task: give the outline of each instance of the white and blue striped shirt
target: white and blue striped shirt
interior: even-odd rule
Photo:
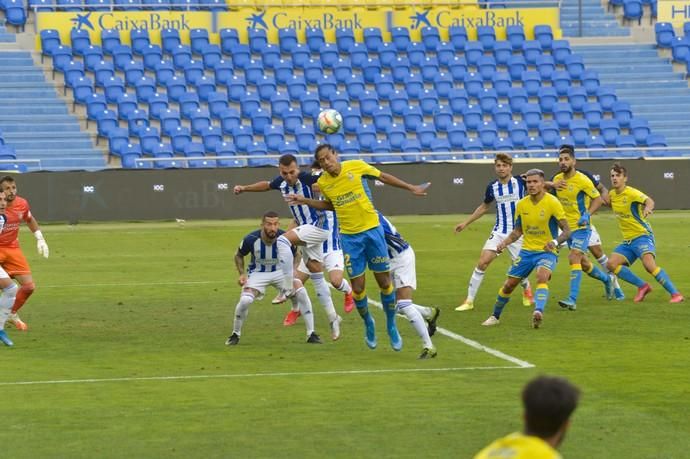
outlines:
[[[317,199],[312,190],[312,185],[315,184],[319,176],[306,172],[300,172],[297,181],[294,185],[290,185],[280,176],[273,179],[269,185],[271,189],[279,190],[283,195],[294,194],[300,195],[310,199]],[[305,205],[289,205],[290,209],[294,218],[299,225],[311,224],[320,228],[326,229],[327,220],[326,219],[325,211],[315,209]]]
[[[493,231],[508,235],[514,229],[514,219],[517,203],[521,199],[526,196],[526,186],[524,181],[520,176],[511,177],[507,184],[502,184],[498,179],[491,182],[487,187],[484,200],[484,203],[489,204],[494,201],[496,202],[496,219]]]
[[[325,211],[326,221],[326,229],[330,232],[329,237],[326,241],[323,242],[323,250],[324,254],[326,254],[337,250],[341,250],[341,246],[339,236],[338,222],[334,211]]]
[[[271,244],[266,244],[261,237],[261,230],[257,230],[247,235],[242,241],[238,249],[238,254],[244,257],[251,254],[251,260],[247,270],[250,275],[253,272],[274,272],[278,270],[278,251],[276,241]],[[278,230],[278,236],[285,233],[283,230]]]
[[[388,249],[389,258],[394,258],[405,250],[410,247],[410,245],[397,230],[395,226],[380,212],[378,212],[380,224],[383,228],[386,242]]]

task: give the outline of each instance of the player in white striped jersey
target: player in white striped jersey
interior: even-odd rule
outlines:
[[[512,175],[513,161],[512,157],[504,153],[500,153],[495,156],[494,165],[495,173],[498,178],[490,183],[487,187],[484,200],[469,217],[466,221],[458,224],[455,228],[455,232],[459,233],[487,212],[491,203],[496,201],[496,218],[494,227],[482,250],[478,263],[474,270],[469,283],[467,296],[464,302],[454,310],[459,311],[465,311],[473,309],[473,303],[484,277],[485,271],[491,263],[498,255],[496,248],[512,232],[516,207],[518,201],[526,196],[526,188],[524,180],[520,177]],[[533,297],[529,282],[526,278],[521,281],[523,289],[523,305],[528,306],[532,305]],[[522,246],[523,239],[521,238],[507,247],[512,260],[516,259]]]
[[[316,291],[321,293],[320,299],[331,324],[333,336],[340,335],[335,329],[339,323],[332,322],[338,318],[333,307],[329,289],[323,277],[324,245],[332,235],[331,228],[326,211],[315,209],[305,205],[290,204],[289,207],[297,226],[278,238],[278,246],[281,269],[284,275],[284,288],[289,294],[290,286],[285,280],[294,278],[294,259],[290,248],[291,244],[304,246],[301,256],[309,272],[314,275],[312,279]],[[299,171],[296,158],[287,153],[279,158],[279,175],[271,181],[262,181],[249,185],[238,185],[233,188],[236,195],[245,192],[263,192],[277,189],[282,195],[295,194],[311,198],[315,197],[313,188],[320,174]],[[351,286],[342,275],[338,277],[331,276],[332,286],[345,294],[345,309],[352,310],[354,303]],[[295,312],[289,312],[284,321],[285,326],[294,324],[298,316]],[[328,297],[323,296],[328,291]]]
[[[242,326],[247,317],[250,305],[257,299],[263,298],[266,288],[271,285],[279,289],[283,287],[283,274],[278,267],[279,263],[277,240],[284,232],[279,229],[279,218],[276,212],[266,212],[262,218],[261,229],[248,234],[242,241],[235,256],[235,263],[239,274],[238,283],[243,289],[239,301],[236,306],[232,333],[226,341],[226,345],[237,345],[240,339]],[[308,343],[320,344],[321,340],[314,330],[314,321],[311,302],[305,288],[299,280],[293,279],[294,295],[305,320]],[[244,259],[247,255],[251,255],[251,260],[245,274]]]
[[[402,236],[395,227],[383,214],[379,212],[379,220],[384,233],[390,259],[391,276],[396,292],[396,310],[408,319],[423,342],[423,350],[419,357],[421,359],[436,358],[437,352],[430,338],[436,331],[436,322],[440,313],[440,308],[423,306],[413,303],[412,293],[416,288],[416,265],[415,254],[411,246]]]
[[[10,347],[14,345],[12,341],[5,332],[4,327],[11,313],[11,310],[14,304],[18,288],[16,284],[10,277],[4,269],[0,267],[0,287],[1,291],[0,296],[0,341],[6,346]],[[0,190],[0,233],[6,223],[6,217],[4,213],[7,206],[7,202],[5,192]]]

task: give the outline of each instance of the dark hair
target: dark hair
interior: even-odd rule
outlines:
[[[330,150],[335,152],[335,148],[332,145],[328,144],[321,144],[317,146],[317,147],[314,154],[315,159],[318,161],[318,156],[321,151],[326,149],[330,149]]]
[[[279,157],[279,164],[285,166],[289,166],[293,163],[294,163],[298,162],[295,156],[291,154],[285,154]]]
[[[15,181],[14,177],[7,175],[5,176],[3,176],[0,180],[0,184],[5,183],[5,182],[14,183]]]
[[[546,438],[550,437],[557,433],[567,421],[577,406],[580,394],[579,389],[563,378],[544,376],[539,376],[528,383],[523,390],[522,399],[525,412],[525,434]]]
[[[505,163],[509,165],[513,165],[513,160],[511,156],[509,154],[503,153],[499,153],[495,155],[494,163],[500,161]]]
[[[568,154],[571,158],[575,158],[575,154],[574,145],[564,144],[559,147],[559,155],[562,154]]]
[[[611,170],[617,173],[627,177],[627,170],[621,163],[617,162],[616,162],[612,165]]]
[[[313,169],[321,169],[321,166],[317,160],[314,160],[311,164],[310,168]]]
[[[545,177],[544,173],[541,169],[535,168],[531,169],[529,169],[525,174],[524,173],[525,177],[536,175],[541,176],[539,177],[543,178]]]
[[[262,222],[266,220],[268,218],[278,218],[279,216],[277,212],[273,211],[268,211],[263,215],[262,220]]]

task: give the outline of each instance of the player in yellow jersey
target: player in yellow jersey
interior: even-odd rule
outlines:
[[[562,145],[559,151],[559,166],[561,172],[555,175],[552,180],[554,183],[562,181],[566,184],[555,189],[556,196],[564,207],[568,224],[572,230],[571,237],[567,240],[570,251],[568,257],[571,271],[570,284],[570,292],[568,298],[558,301],[559,306],[575,311],[581,283],[583,271],[604,284],[607,298],[612,300],[614,293],[614,283],[612,278],[601,269],[589,261],[586,255],[592,230],[590,222],[591,215],[603,204],[599,191],[588,177],[575,169],[576,162],[574,148],[569,145]]]
[[[289,203],[305,204],[316,209],[334,210],[338,219],[342,246],[345,256],[345,264],[351,281],[356,307],[365,324],[365,342],[372,350],[377,346],[374,321],[368,310],[368,301],[365,289],[365,272],[367,265],[372,272],[381,290],[381,299],[387,320],[387,329],[392,347],[395,351],[402,349],[402,340],[395,324],[396,304],[395,292],[390,274],[390,262],[384,232],[379,221],[379,216],[373,204],[367,179],[377,179],[387,185],[405,189],[417,196],[425,196],[428,183],[423,185],[411,185],[360,160],[340,161],[335,149],[331,145],[323,144],[316,147],[315,156],[324,172],[319,178],[317,184],[324,200],[314,200],[296,194],[285,197]],[[421,314],[417,320],[423,321]]]
[[[511,434],[495,441],[478,453],[473,459],[560,459],[561,455],[555,450],[562,442],[570,425],[570,418],[577,406],[580,394],[579,389],[563,378],[540,376],[528,383],[523,390],[522,399],[524,410],[524,432]]]
[[[655,256],[655,241],[652,229],[647,219],[654,209],[654,201],[642,192],[627,185],[628,176],[626,168],[616,162],[612,167],[610,173],[612,188],[609,194],[612,209],[617,219],[623,238],[623,242],[615,248],[613,253],[609,259],[607,267],[620,278],[638,287],[638,292],[633,301],[640,302],[652,290],[650,286],[631,271],[627,266],[631,265],[639,258],[647,271],[671,294],[671,303],[683,302],[684,298],[671,281],[668,275],[661,267],[657,266]]]
[[[538,169],[530,169],[525,175],[528,196],[519,200],[516,208],[514,230],[497,246],[496,251],[500,253],[524,235],[523,246],[508,272],[508,276],[503,286],[499,291],[493,313],[482,325],[487,326],[499,325],[500,316],[512,293],[522,279],[528,277],[531,272],[536,269],[537,287],[535,294],[535,308],[532,315],[532,328],[539,328],[543,319],[544,310],[548,297],[548,282],[558,261],[557,246],[568,239],[570,232],[563,207],[557,198],[545,192],[544,172]],[[558,235],[559,226],[563,232]]]

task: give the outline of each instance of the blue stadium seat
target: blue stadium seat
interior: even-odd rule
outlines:
[[[324,68],[333,68],[333,67],[340,57],[337,47],[333,44],[329,43],[324,43],[321,47],[319,54],[320,62]]]
[[[523,87],[527,93],[530,97],[534,97],[538,95],[538,92],[541,86],[542,79],[538,72],[528,70],[522,73],[522,77]]]
[[[99,113],[95,115],[94,119],[96,120],[97,126],[97,132],[98,136],[103,137],[109,137],[110,131],[119,128],[117,117],[114,111],[108,110],[104,110]]]
[[[512,123],[513,119],[512,118],[513,114],[511,109],[509,105],[497,104],[492,111],[492,117],[499,129],[503,130],[507,130]]]
[[[321,46],[325,41],[324,37],[323,30],[319,28],[306,28],[306,43],[310,51],[315,53],[318,52]]]
[[[468,66],[467,61],[463,58],[455,56],[452,60],[448,65],[449,71],[453,78],[457,82],[463,82],[468,70]]]
[[[308,84],[319,84],[319,80],[323,77],[327,77],[335,84],[334,78],[330,75],[324,74],[323,68],[320,60],[309,59],[305,64],[303,68],[303,72],[305,79]]]
[[[76,79],[73,86],[73,96],[74,100],[73,105],[73,112],[76,104],[85,105],[87,112],[87,124],[89,119],[94,120],[95,118],[95,114],[99,113],[107,109],[105,98],[102,94],[98,94],[94,92],[93,83],[91,79],[87,77]],[[0,129],[0,137],[2,137],[2,133]]]
[[[482,45],[485,50],[493,50],[494,45],[496,42],[496,34],[494,28],[491,26],[477,26],[477,36],[479,41]]]
[[[586,103],[583,107],[583,112],[584,118],[587,122],[591,130],[592,129],[598,129],[603,118],[603,110],[600,104],[596,102],[592,103]]]
[[[311,83],[316,85],[318,89],[318,95],[321,100],[328,100],[332,94],[334,94],[338,89],[338,84],[334,77],[330,75],[323,73],[323,70],[317,70],[312,74],[317,78],[313,81],[307,80],[307,82]]]
[[[478,73],[480,74],[483,80],[491,80],[495,73],[497,65],[495,60],[493,56],[481,56],[477,62]]]
[[[433,115],[438,107],[439,103],[439,98],[437,92],[434,90],[424,89],[419,96],[419,105],[424,115]]]
[[[85,76],[85,72],[83,63],[79,61],[71,61],[63,68],[64,84],[65,88],[72,88],[75,81]]]
[[[376,130],[374,126],[370,124],[364,123],[358,126],[356,130],[357,140],[364,151],[371,151],[373,145],[376,140]]]
[[[606,143],[602,137],[594,135],[589,135],[591,136],[588,136],[585,143],[585,147],[589,149],[604,148],[606,147]]]
[[[572,53],[569,42],[566,40],[554,40],[552,44],[552,55],[556,64],[565,65],[567,59]]]
[[[543,113],[552,113],[554,105],[558,102],[559,98],[557,93],[554,87],[545,86],[540,88],[537,95],[539,99],[539,104],[541,109]]]
[[[552,56],[546,55],[542,55],[537,58],[536,62],[537,70],[543,80],[550,80],[556,68],[555,62]]]
[[[292,61],[295,68],[303,68],[304,64],[311,58],[311,53],[310,48],[306,45],[298,44],[293,48],[292,55]]]
[[[420,145],[426,150],[429,150],[431,147],[431,143],[437,138],[436,133],[436,129],[434,125],[422,122],[417,125],[416,132],[416,137],[419,141]]]
[[[160,121],[160,114],[169,108],[169,102],[167,94],[155,93],[149,98],[148,107],[148,111],[151,118]]]
[[[633,20],[637,20],[639,25],[644,12],[641,0],[625,0],[623,4],[623,19],[629,21]]]
[[[151,44],[149,35],[147,29],[136,28],[138,29],[130,29],[130,40],[132,49],[135,54],[142,55],[145,48]]]
[[[451,155],[445,154],[437,154],[440,153],[450,153],[452,150],[451,146],[447,139],[439,138],[434,140],[431,144],[431,152],[436,153],[427,159],[432,160],[443,161],[457,159]]]
[[[115,76],[115,71],[112,62],[108,60],[109,61],[101,61],[93,65],[93,71],[95,78],[95,83],[97,87],[104,87],[106,81]]]
[[[136,60],[138,61],[133,60],[126,64],[125,63],[123,70],[124,70],[125,80],[126,85],[130,87],[134,87],[135,83],[145,74],[145,70],[142,61]]]
[[[395,84],[390,73],[381,73],[375,77],[374,82],[376,91],[380,98],[386,100],[388,99],[395,89]]]
[[[352,65],[349,59],[344,59],[340,58],[333,66],[333,74],[337,82],[344,84],[350,77],[353,73]]]
[[[509,25],[506,29],[507,40],[515,51],[522,50],[522,47],[525,40],[525,35],[524,30],[522,26],[514,25]]]
[[[509,90],[508,98],[511,108],[514,112],[519,112],[524,105],[528,103],[528,97],[527,93],[524,88],[520,87],[514,87]]]
[[[134,88],[135,86],[136,95],[138,100],[145,103],[148,103],[150,99],[156,92],[156,87],[155,80],[146,76],[142,76],[139,80],[135,81]]]
[[[156,67],[163,59],[162,50],[160,46],[154,44],[150,44],[143,48],[141,54],[142,54],[144,67],[148,70],[155,71]]]
[[[512,140],[509,138],[501,137],[497,137],[492,147],[494,149],[492,150],[506,151],[510,151],[514,150],[514,146]]]
[[[301,111],[305,115],[316,119],[321,109],[320,104],[320,100],[318,95],[307,90],[299,99]]]
[[[362,64],[362,72],[364,79],[366,83],[374,83],[376,78],[381,72],[381,64],[378,58],[369,58]]]
[[[476,130],[483,121],[483,116],[482,112],[481,107],[471,104],[466,106],[462,113],[463,118],[463,122],[469,129]]]
[[[513,54],[512,55],[513,50],[509,42],[505,41],[498,41],[494,46],[493,54],[497,64],[503,66],[507,66],[509,61]]]
[[[568,91],[568,100],[573,110],[577,112],[582,112],[584,106],[588,101],[588,97],[585,89],[581,86],[572,86]]]
[[[338,132],[339,133],[330,134],[326,135],[325,139],[325,143],[331,144],[336,150],[336,151],[340,149],[341,145],[345,142],[345,138],[343,134]]]
[[[270,124],[265,126],[263,132],[264,140],[269,150],[277,150],[280,144],[285,142],[285,135],[282,126],[277,126]]]
[[[426,26],[421,28],[421,35],[422,41],[427,51],[435,52],[440,42],[440,34],[438,28],[434,27]]]
[[[466,126],[462,123],[454,122],[448,126],[447,131],[447,138],[452,148],[456,149],[460,149],[464,148],[465,142],[467,138]]]
[[[543,55],[543,50],[540,42],[536,40],[526,40],[523,44],[523,52],[524,58],[527,64],[536,65],[537,58]]]
[[[232,61],[235,68],[243,69],[244,70],[251,60],[252,62],[251,53],[248,45],[240,44],[235,44],[230,51],[232,57]]]
[[[310,151],[312,151],[312,146],[316,143],[316,139],[313,127],[305,125],[299,125],[293,132],[297,143],[300,149]]]
[[[171,161],[166,161],[166,159],[171,159],[174,155],[171,144],[162,143],[157,144],[153,149],[153,153],[154,158],[160,159],[160,161],[154,161],[153,166],[158,169],[168,168],[175,162]]]
[[[484,89],[484,82],[482,78],[478,73],[471,72],[466,75],[465,79],[464,86],[468,94],[473,97],[478,98]]]
[[[355,43],[355,38],[354,33],[352,28],[336,28],[335,33],[336,39],[336,43],[338,50],[342,53],[349,53]]]
[[[462,149],[467,153],[462,156],[466,159],[473,159],[479,157],[476,153],[482,152],[483,148],[481,142],[478,138],[471,137],[467,137],[463,143]]]
[[[538,105],[530,103],[525,103],[520,109],[522,116],[523,121],[527,124],[528,128],[532,129],[536,129],[539,125],[542,119],[541,109]]]
[[[657,46],[660,48],[671,48],[673,41],[675,38],[675,32],[672,24],[667,22],[657,22],[655,25],[655,33]]]
[[[121,164],[123,168],[135,168],[137,159],[141,158],[142,154],[141,148],[139,144],[128,143],[121,148],[120,154]]]
[[[475,41],[468,41],[465,45],[465,58],[468,64],[476,66],[479,60],[484,54],[484,49],[482,43]]]
[[[392,149],[395,151],[402,151],[404,144],[406,140],[406,132],[404,126],[395,123],[391,123],[387,128],[385,132],[387,140],[388,139]]]
[[[6,22],[12,25],[17,26],[23,28],[27,21],[27,13],[26,8],[22,0],[5,0],[5,18]]]
[[[221,49],[218,45],[207,44],[201,48],[201,52],[203,63],[206,68],[215,70],[216,66],[223,60]],[[266,60],[269,52],[265,52],[263,56]]]
[[[529,136],[531,137],[528,137],[524,144],[524,148],[527,150],[539,151],[544,149],[545,145],[542,139],[539,137]]]
[[[221,49],[224,54],[231,54],[235,46],[239,44],[239,35],[237,29],[231,28],[225,28],[220,30],[219,34]]]
[[[513,55],[508,61],[508,71],[513,81],[517,81],[521,80],[523,74],[527,69],[527,64],[524,57],[520,55]]]
[[[613,116],[618,122],[621,127],[628,127],[630,126],[633,115],[630,105],[626,102],[618,101],[613,104],[612,107]]]
[[[449,105],[452,112],[456,115],[461,115],[469,103],[469,96],[464,88],[455,88],[450,91],[448,97]]]
[[[498,130],[496,124],[492,121],[483,121],[478,128],[479,139],[483,145],[484,149],[492,149],[496,140],[498,137]]]
[[[571,78],[569,73],[565,71],[558,70],[553,72],[551,80],[552,80],[552,85],[555,90],[559,96],[566,96],[572,84]]]
[[[243,117],[249,118],[252,113],[257,109],[261,107],[261,102],[259,98],[257,93],[253,91],[248,91],[241,95],[239,99],[241,110],[240,110]]]
[[[357,129],[362,123],[362,119],[360,110],[356,107],[349,106],[348,108],[340,113],[343,119],[343,129],[345,133],[352,134],[356,133]]]
[[[175,102],[178,102],[181,96],[187,92],[187,88],[186,83],[184,77],[180,77],[174,76],[167,81],[165,85],[168,95],[169,99]]]
[[[287,82],[287,87],[288,93],[292,99],[299,99],[299,97],[307,91],[307,85],[305,80],[303,76],[295,75]]]
[[[244,70],[245,78],[248,84],[252,84],[256,85],[260,79],[265,75],[265,69],[261,62],[253,59],[250,59],[244,66]]]
[[[91,45],[91,41],[90,36],[87,30],[83,29],[72,29],[70,32],[70,43],[74,54],[79,56],[83,55],[84,50]]]
[[[380,105],[374,109],[370,116],[372,117],[374,126],[378,132],[387,132],[391,125],[394,124],[392,113],[389,107]]]
[[[348,139],[341,143],[339,150],[341,154],[346,155],[357,155],[355,156],[347,156],[346,159],[355,159],[355,158],[359,159],[358,156],[361,151],[361,148],[357,140]]]
[[[422,148],[417,139],[406,139],[402,144],[402,152],[407,154],[402,155],[404,160],[410,162],[415,162],[420,160],[420,155],[415,153],[422,153]]]
[[[398,57],[393,62],[391,68],[392,75],[393,79],[396,83],[404,83],[405,78],[411,73],[411,68],[409,60],[405,57]]]
[[[29,10],[32,10],[36,12],[51,12],[55,10],[54,6],[55,2],[52,0],[29,0],[28,4]],[[0,1],[0,10],[5,10],[4,3]],[[104,11],[99,8],[95,8],[94,11]],[[85,2],[90,5],[89,1]]]
[[[439,43],[436,49],[436,56],[440,65],[447,67],[449,67],[450,62],[452,61],[455,56],[455,48],[452,43],[448,42],[439,42]]]
[[[114,50],[117,46],[121,45],[120,35],[118,30],[114,29],[103,29],[101,32],[101,45],[105,54],[112,55]]]
[[[498,96],[495,90],[491,88],[484,88],[479,95],[480,106],[483,112],[487,113],[491,113],[498,103]]]
[[[576,54],[572,54],[565,59],[565,63],[566,69],[570,75],[572,79],[579,80],[585,70],[584,63],[582,56]]]
[[[450,26],[448,29],[449,39],[457,51],[464,51],[468,38],[467,29],[463,26]]]
[[[294,72],[291,60],[282,59],[275,63],[274,70],[274,74],[277,84],[286,84],[292,76]]]
[[[576,146],[584,146],[589,135],[589,127],[587,122],[583,119],[572,119],[569,124],[568,129],[569,127],[570,135],[572,136]]]
[[[177,100],[182,117],[190,119],[197,109],[201,108],[200,100],[198,94],[193,92],[185,92],[179,96],[178,100]]]
[[[112,77],[104,81],[104,92],[106,99],[109,104],[117,103],[117,100],[120,95],[124,94],[125,90],[124,87],[124,83],[121,78],[117,77]]]
[[[544,50],[548,50],[552,49],[553,33],[550,25],[536,25],[534,28],[534,34],[535,38],[541,45]]]
[[[648,121],[646,119],[638,118],[633,118],[630,122],[630,133],[634,138],[637,145],[646,145],[647,139],[651,132]]]
[[[190,118],[191,122],[191,131],[193,135],[201,135],[211,125],[211,118],[210,114],[208,110],[202,108],[199,108],[192,112]]]
[[[608,146],[609,145],[615,145],[616,139],[620,133],[620,127],[618,122],[614,119],[603,119],[600,123],[600,134]]]
[[[205,156],[205,150],[204,145],[198,142],[192,142],[190,141],[184,145],[182,153],[187,157],[200,157]]]
[[[556,122],[552,120],[547,120],[539,123],[538,127],[540,136],[543,141],[544,145],[555,147],[560,138],[560,129]]]
[[[449,106],[443,105],[438,105],[434,111],[433,116],[434,124],[437,130],[442,131],[447,131],[448,127],[453,123],[453,113]]]
[[[161,142],[160,134],[157,128],[153,127],[146,127],[139,135],[139,142],[143,153],[146,154],[153,155],[155,149]]]
[[[115,128],[110,130],[107,137],[108,138],[109,150],[110,154],[120,156],[122,151],[126,147],[129,142],[129,137],[128,130],[123,128]]]
[[[269,75],[263,75],[256,84],[259,96],[262,100],[266,101],[270,101],[272,97],[277,91],[277,84],[275,78]]]
[[[133,60],[133,56],[132,51],[130,47],[126,45],[118,45],[113,48],[112,56],[113,54],[113,62],[116,69],[124,72],[124,67]]]
[[[214,91],[207,96],[207,102],[210,114],[212,118],[216,119],[220,119],[222,113],[224,113],[228,108],[227,93]]]
[[[217,84],[222,85],[227,87],[231,78],[234,76],[234,69],[231,62],[230,62],[223,59],[214,65],[214,74]]]
[[[372,144],[371,149],[372,153],[389,153],[385,155],[376,156],[372,156],[372,161],[375,163],[384,163],[403,162],[402,157],[397,155],[390,155],[392,148],[388,140],[378,139]]]
[[[346,89],[348,94],[351,98],[358,99],[361,94],[365,91],[366,87],[363,79],[361,75],[352,74],[345,82]]]
[[[616,139],[615,147],[620,148],[631,148],[636,147],[636,143],[635,138],[631,135],[619,135]],[[635,158],[641,156],[640,152],[635,150],[627,150],[625,151],[620,151],[616,154],[628,158]]]
[[[397,50],[393,44],[388,42],[380,44],[378,48],[378,56],[382,67],[390,68],[397,57],[398,57]],[[376,50],[372,51],[367,48],[371,53],[376,52]]]
[[[529,131],[526,125],[523,121],[514,120],[510,124],[508,128],[510,138],[514,146],[519,148],[524,147],[527,140],[529,136]]]
[[[407,49],[411,41],[409,31],[406,27],[395,27],[390,31],[393,44],[395,45],[399,52],[405,52]]]
[[[283,123],[284,128],[286,133],[294,134],[298,128],[304,124],[304,120],[301,111],[295,109],[291,107],[287,108],[289,109],[284,110],[282,115]]]
[[[380,50],[383,43],[382,33],[380,28],[376,27],[367,27],[369,28],[364,28],[363,33],[364,44],[369,52],[382,54]]]
[[[130,136],[138,136],[140,131],[145,128],[149,126],[149,118],[147,113],[142,110],[136,109],[128,114],[127,119],[127,123],[129,131]]]
[[[405,127],[408,132],[414,132],[419,124],[423,123],[423,115],[421,110],[419,106],[414,105],[410,105],[403,111],[403,123]]]
[[[181,42],[179,32],[177,29],[172,29],[168,28],[166,29],[162,29],[160,33],[161,39],[161,45],[163,50],[168,54],[172,54],[173,50],[180,46]]]
[[[284,141],[278,145],[278,153],[281,155],[290,154],[294,155],[298,155],[302,152],[296,142],[290,141]]]
[[[167,82],[175,76],[175,70],[173,65],[171,61],[163,60],[156,64],[155,68],[155,72],[157,85],[162,86],[166,86]]]
[[[234,108],[230,107],[224,111],[220,115],[221,129],[224,134],[231,135],[234,131],[235,128],[241,125],[241,116],[238,110]]]
[[[291,53],[294,48],[298,43],[298,40],[296,30],[293,28],[282,28],[278,30],[278,37],[279,41],[280,51],[287,54]]]
[[[408,95],[405,90],[395,90],[391,95],[389,99],[389,105],[394,116],[402,116],[408,105],[409,101]]]
[[[190,47],[185,45],[179,45],[172,50],[172,59],[174,67],[178,70],[183,70],[187,64],[193,60],[192,52]]]
[[[40,31],[40,38],[42,54],[42,60],[44,56],[52,56],[52,51],[61,45],[60,37],[58,31],[54,29],[45,29]]]
[[[570,104],[566,103],[559,102],[554,105],[553,110],[553,117],[554,119],[561,129],[567,129],[569,126],[573,118],[573,109]]]
[[[337,111],[342,113],[347,107],[351,105],[350,99],[347,93],[339,91],[334,92],[329,99],[330,108],[334,109]]]
[[[453,87],[453,79],[451,75],[444,72],[440,72],[436,74],[433,80],[433,84],[434,88],[438,94],[438,96],[444,98],[448,98]]]
[[[605,86],[600,86],[596,93],[597,98],[602,107],[605,111],[611,111],[615,102],[618,101],[613,87]]]
[[[366,90],[360,95],[358,102],[359,101],[360,110],[363,116],[372,117],[374,112],[379,106],[379,101],[376,93]]]
[[[239,125],[233,129],[232,135],[234,143],[238,152],[246,153],[250,144],[253,140],[251,129],[243,125]]]
[[[268,40],[266,30],[262,28],[249,28],[248,33],[249,47],[252,53],[262,53],[264,48],[268,44]]]
[[[600,86],[600,82],[598,72],[591,70],[585,70],[581,76],[581,83],[589,95],[595,95],[597,91]]]
[[[423,68],[423,64],[424,60],[427,57],[426,50],[421,42],[412,42],[408,45],[407,52],[407,56],[412,67],[419,67]]]
[[[167,109],[160,113],[160,122],[161,130],[163,134],[169,136],[175,131],[177,127],[181,126],[181,122],[180,113],[176,110]]]

